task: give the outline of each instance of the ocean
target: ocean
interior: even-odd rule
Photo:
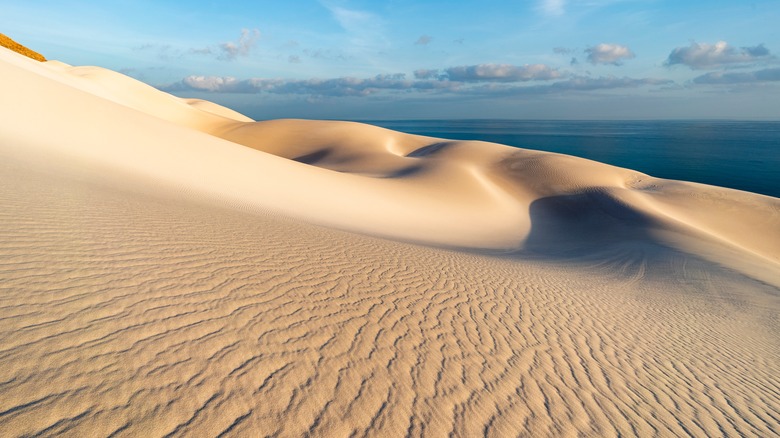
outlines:
[[[517,147],[568,154],[636,170],[656,177],[691,181],[780,197],[780,122],[716,121],[593,121],[499,120],[372,120],[364,122],[408,133],[458,140],[479,140],[504,144]]]

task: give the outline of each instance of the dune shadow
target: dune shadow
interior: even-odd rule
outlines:
[[[656,232],[663,227],[656,219],[618,201],[608,194],[595,191],[568,195],[552,196],[538,199],[530,205],[531,228],[522,248],[506,252],[484,251],[466,251],[474,254],[522,263],[528,262],[549,264],[558,268],[572,269],[592,276],[593,281],[616,281],[620,284],[628,284],[643,281],[657,281],[686,282],[686,277],[695,270],[701,272],[722,272],[722,268],[718,268],[711,262],[699,256],[669,245]],[[713,292],[702,290],[697,293],[709,294]]]
[[[418,174],[424,170],[424,166],[418,165],[413,165],[411,166],[406,166],[397,170],[388,173],[382,176],[382,178],[399,178],[408,177],[413,175]]]
[[[311,153],[292,158],[295,161],[306,164],[314,165],[329,156],[333,151],[329,148],[324,148]]]
[[[431,155],[455,143],[448,141],[431,144],[417,149],[407,154],[406,156],[412,158],[419,158]]]
[[[637,250],[643,254],[671,251],[679,255],[679,251],[663,243],[654,232],[663,227],[659,220],[617,199],[605,191],[594,190],[573,194],[544,197],[532,202],[529,208],[531,227],[523,248],[514,255],[543,259],[574,262],[587,260],[591,263],[600,259],[612,260],[621,255],[634,254],[629,257],[635,259]]]

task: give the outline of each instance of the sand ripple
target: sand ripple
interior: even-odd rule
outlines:
[[[9,167],[2,169],[0,222],[0,435],[133,436],[538,436],[549,435],[772,436],[780,432],[780,354],[777,289],[682,254],[636,244],[620,246],[574,263],[452,252],[333,231],[276,218],[118,192]]]

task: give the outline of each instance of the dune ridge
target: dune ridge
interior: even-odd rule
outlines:
[[[572,157],[477,142],[455,142],[409,135],[357,123],[290,120],[255,122],[228,109],[198,101],[179,99],[117,73],[94,67],[71,67],[55,61],[37,67],[37,72],[56,82],[36,86],[68,85],[71,93],[85,92],[89,94],[62,99],[62,108],[49,108],[51,118],[61,125],[77,125],[79,114],[73,114],[74,120],[62,120],[69,99],[92,100],[95,115],[105,111],[107,100],[137,111],[123,116],[142,119],[150,116],[189,129],[186,135],[199,138],[168,142],[167,148],[155,148],[127,126],[109,150],[74,148],[68,152],[82,152],[86,158],[146,175],[154,172],[159,179],[181,179],[170,183],[191,187],[192,168],[210,167],[212,175],[228,166],[209,163],[209,159],[225,157],[231,171],[217,175],[201,190],[238,202],[259,204],[311,222],[388,237],[447,246],[511,250],[521,248],[530,231],[529,205],[542,198],[600,191],[601,208],[609,217],[614,210],[630,211],[646,223],[700,235],[703,230],[713,238],[776,262],[780,259],[780,243],[776,234],[778,199],[687,183],[662,181],[637,172]],[[690,215],[697,211],[705,211],[713,205],[707,199],[738,203],[739,220],[725,222],[712,215]],[[331,197],[313,215],[310,203],[321,199],[307,187],[312,186],[350,198],[339,205],[339,197]],[[276,194],[260,188],[264,183],[256,170],[272,166],[266,179],[277,181]],[[289,160],[279,161],[265,155],[249,154],[235,144],[251,147]],[[15,136],[32,142],[29,126],[20,125]],[[33,90],[17,88],[20,102]],[[134,158],[144,152],[160,163]],[[697,196],[687,196],[681,188],[687,186]],[[317,173],[312,166],[339,172]],[[216,138],[230,140],[233,150]],[[670,199],[670,193],[681,193],[678,199]],[[40,118],[41,108],[30,108]],[[671,185],[676,190],[662,190]]]
[[[95,67],[74,67],[55,61],[38,63],[0,48],[3,96],[0,159],[0,436],[59,435],[464,436],[618,435],[771,436],[780,433],[780,319],[780,199],[732,190],[658,178],[582,159],[494,144],[419,137],[350,122],[283,120],[258,122],[208,101],[176,98],[120,74]]]

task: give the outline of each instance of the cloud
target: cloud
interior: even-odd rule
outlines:
[[[311,58],[316,59],[328,60],[343,61],[347,61],[351,59],[351,57],[343,53],[337,52],[333,50],[327,49],[304,49],[302,53]]]
[[[427,45],[432,42],[433,39],[434,38],[428,35],[422,35],[416,40],[415,45]]]
[[[780,81],[780,68],[771,68],[750,72],[711,72],[694,78],[693,82],[697,84],[714,84],[721,85],[746,84],[768,82],[775,82]]]
[[[405,74],[385,74],[367,78],[343,77],[328,79],[317,79],[299,80],[256,78],[241,80],[232,77],[210,76],[188,76],[179,82],[162,88],[166,91],[190,92],[195,91],[207,92],[259,94],[264,93],[312,98],[335,97],[360,97],[385,94],[409,95],[409,93],[434,93],[465,96],[500,97],[504,96],[557,94],[575,92],[587,92],[601,90],[672,84],[671,80],[649,78],[607,77],[592,78],[588,77],[576,77],[544,85],[527,86],[505,81],[481,82],[466,82],[450,80],[440,74],[438,70],[417,70],[414,80],[407,79]]]
[[[439,70],[435,69],[418,69],[413,72],[415,79],[443,79],[440,74]]]
[[[546,80],[558,78],[562,76],[559,71],[543,64],[538,64],[519,66],[507,64],[477,64],[479,65],[461,66],[447,68],[445,72],[450,81],[456,81],[470,82],[475,81],[488,81],[511,82],[537,80]]]
[[[587,59],[591,64],[602,64],[621,65],[623,60],[630,59],[635,57],[634,53],[627,47],[619,44],[610,44],[602,43],[588,48],[584,51],[588,54]]]
[[[607,76],[595,78],[587,77],[576,77],[544,85],[522,86],[514,84],[496,83],[482,84],[474,87],[458,89],[456,91],[461,94],[482,97],[540,96],[549,95],[559,95],[573,93],[585,93],[617,89],[638,88],[646,86],[667,86],[675,82],[671,80],[651,78],[636,78]]]
[[[249,56],[255,47],[260,36],[260,31],[257,29],[242,29],[238,40],[234,41],[229,41],[209,46],[193,48],[188,49],[186,53],[191,55],[212,56],[219,60],[226,61],[232,61],[239,57]]]
[[[383,46],[387,44],[387,38],[385,35],[385,23],[381,16],[365,11],[347,8],[331,4],[328,2],[321,1],[321,4],[329,10],[332,16],[345,32],[353,49],[361,49],[375,54],[377,46]]]
[[[301,60],[299,56],[295,55],[290,55],[288,58],[288,62],[291,63],[301,63]]]
[[[593,78],[585,77],[577,77],[549,85],[552,90],[561,91],[589,91],[605,89],[630,88],[634,88],[651,85],[667,85],[675,82],[667,79],[643,78],[639,78],[617,77],[610,76],[606,77]]]
[[[703,69],[731,64],[741,64],[754,62],[758,60],[765,59],[770,56],[769,50],[762,44],[752,47],[745,47],[737,48],[729,45],[724,41],[720,41],[714,44],[702,43],[692,43],[687,47],[679,47],[674,49],[669,55],[665,63],[667,66],[678,65],[685,65],[693,69]]]
[[[183,57],[185,53],[169,44],[156,44],[149,43],[134,47],[130,50],[136,51],[151,52],[155,53],[158,58],[163,61],[169,62]]]
[[[552,16],[559,16],[565,14],[566,0],[540,0],[537,9],[545,15]]]
[[[563,47],[555,47],[552,49],[554,53],[559,54],[569,54],[575,51],[572,49],[567,48]]]
[[[742,47],[742,50],[748,54],[753,57],[760,57],[769,56],[769,51],[762,43],[757,46],[751,47]]]
[[[187,55],[214,56],[216,59],[224,61],[232,61],[239,57],[243,57],[248,56],[255,47],[260,36],[260,31],[257,29],[242,29],[238,40],[225,42],[215,45],[185,49],[175,47],[168,44],[144,44],[131,49],[135,51],[151,51],[156,52],[158,57],[165,61],[170,61],[181,58]]]
[[[256,45],[257,41],[260,37],[260,33],[258,29],[242,29],[241,34],[238,40],[234,42],[230,41],[219,44],[220,55],[217,57],[224,60],[233,60],[240,56],[244,57],[249,55],[251,51]]]
[[[527,86],[501,85],[492,84],[472,89],[471,92],[486,95],[541,95],[586,92],[615,89],[637,88],[645,86],[668,85],[675,82],[671,80],[651,78],[636,78],[608,76],[595,78],[587,77],[576,77],[544,85]]]
[[[255,78],[244,80],[238,80],[232,77],[208,76],[189,76],[177,83],[161,88],[166,91],[199,91],[233,93],[265,93],[295,95],[343,97],[348,96],[366,96],[385,91],[412,91],[441,90],[457,88],[460,84],[447,81],[419,81],[407,80],[404,73],[378,75],[371,78],[364,78],[344,77],[329,79],[290,80],[280,79]]]
[[[371,13],[358,10],[349,9],[336,6],[327,6],[332,15],[341,26],[344,29],[348,31],[360,31],[374,23],[377,17]]]
[[[238,89],[239,81],[233,77],[209,76],[202,76],[192,75],[185,78],[180,82],[167,87],[165,89],[169,91],[192,90],[197,90],[215,92],[232,92]]]

